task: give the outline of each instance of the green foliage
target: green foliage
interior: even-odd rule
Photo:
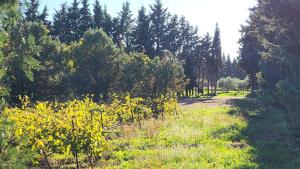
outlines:
[[[295,123],[299,117],[299,106],[297,106],[300,100],[299,93],[299,89],[300,85],[299,80],[300,75],[299,66],[300,61],[299,56],[300,52],[298,48],[299,44],[299,28],[300,30],[299,17],[300,12],[299,5],[299,1],[293,0],[284,2],[277,0],[263,0],[258,2],[258,5],[252,8],[249,22],[242,30],[243,36],[241,40],[242,47],[241,52],[240,64],[249,76],[250,83],[253,89],[256,85],[256,75],[258,71],[260,76],[261,74],[263,93],[266,98],[272,97],[271,102],[275,104],[284,106],[288,112],[287,116],[297,129],[300,125]]]
[[[55,154],[67,155],[72,154],[76,161],[77,169],[79,166],[79,155],[82,154],[89,160],[90,166],[94,165],[95,160],[102,156],[108,150],[107,139],[112,137],[115,129],[121,124],[133,123],[138,122],[141,129],[143,120],[150,117],[150,108],[144,104],[143,98],[132,98],[128,95],[124,97],[115,97],[111,103],[107,104],[102,104],[94,102],[88,97],[82,100],[72,100],[61,103],[57,102],[39,102],[31,104],[28,97],[21,98],[22,102],[21,108],[6,108],[3,112],[2,116],[15,123],[15,127],[12,131],[7,128],[0,133],[12,135],[9,138],[20,140],[24,137],[28,138],[27,142],[23,142],[22,146],[29,147],[38,154],[37,159],[43,158],[49,167],[51,167],[49,159]],[[163,108],[164,113],[170,115],[175,111],[177,111],[178,107],[176,99],[161,98],[158,102]],[[10,156],[3,156],[9,160]],[[6,150],[6,145],[2,146]],[[3,144],[7,144],[5,141],[4,139]],[[32,157],[28,158],[33,161]],[[0,126],[5,127],[4,124]]]
[[[143,52],[149,56],[153,56],[152,51],[152,43],[150,31],[150,19],[148,15],[147,16],[145,7],[143,7],[139,10],[138,14],[136,26],[133,29],[132,39],[133,41],[133,47],[134,51],[139,52]]]
[[[219,87],[224,90],[228,92],[228,91],[233,90],[245,91],[247,88],[249,84],[247,79],[242,80],[240,79],[228,77],[226,78],[221,78],[218,82],[218,87]]]
[[[74,81],[75,91],[77,91],[79,96],[83,94],[93,94],[97,97],[100,97],[102,94],[106,100],[112,87],[113,82],[118,79],[119,71],[119,61],[121,54],[120,54],[110,38],[106,35],[102,29],[97,29],[86,32],[84,38],[74,48],[72,52],[75,62],[75,68],[77,71],[75,72]]]
[[[166,121],[150,121],[146,122],[142,131],[136,131],[131,135],[126,136],[117,140],[113,140],[112,143],[116,148],[109,160],[103,160],[103,167],[108,168],[181,168],[221,168],[255,168],[257,166],[251,153],[254,149],[246,140],[246,137],[242,133],[247,127],[246,121],[239,117],[230,115],[229,113],[237,109],[226,107],[204,108],[196,105],[183,106],[183,112],[177,116],[167,118]],[[236,148],[232,146],[238,142],[245,147],[242,148]]]
[[[15,128],[15,124],[4,116],[1,115],[0,118],[0,168],[14,169],[15,168],[26,169],[27,167],[26,165],[30,163],[33,158],[33,152],[26,146],[26,142],[28,141],[26,137],[21,137],[17,138],[14,136]]]
[[[150,29],[153,42],[155,45],[155,47],[154,52],[155,50],[154,56],[161,56],[163,53],[163,41],[165,34],[167,17],[167,9],[163,7],[161,0],[156,0],[154,4],[150,6],[151,12],[150,11],[150,16],[151,24]]]
[[[93,28],[100,28],[102,27],[103,29],[104,19],[104,15],[102,7],[100,4],[99,0],[95,0],[93,11],[94,12],[93,19]]]

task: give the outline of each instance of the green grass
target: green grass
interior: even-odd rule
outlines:
[[[248,91],[243,92],[241,91],[227,91],[229,92],[222,91],[218,91],[217,93],[217,97],[245,97],[251,93]]]
[[[170,117],[166,121],[152,122],[149,124],[144,124],[146,127],[150,125],[155,126],[159,126],[157,130],[151,132],[155,134],[149,134],[149,131],[143,130],[135,133],[132,137],[128,137],[110,142],[116,148],[110,156],[110,160],[102,161],[103,168],[207,168],[219,169],[226,168],[255,168],[256,165],[251,154],[254,149],[247,142],[246,137],[240,133],[247,128],[247,123],[241,117],[229,114],[236,109],[225,107],[200,109],[192,107],[183,108],[183,113],[177,117]]]
[[[297,139],[293,133],[298,133],[299,131],[293,130],[287,117],[286,112],[274,106],[265,105],[265,104],[255,99],[249,99],[237,100],[235,104],[246,117],[247,115],[247,120],[248,126],[242,133],[248,137],[248,141],[255,149],[253,155],[256,159],[255,161],[259,168],[264,169],[294,169],[299,168],[300,164],[300,147],[299,142],[297,143]]]
[[[164,120],[150,120],[144,122],[142,130],[138,130],[138,126],[123,126],[123,136],[117,139],[113,139],[108,142],[110,149],[97,164],[98,168],[106,168],[110,169],[117,168],[166,168],[170,169],[181,168],[227,169],[297,169],[300,165],[300,139],[294,135],[300,131],[293,130],[290,125],[289,121],[286,117],[286,112],[273,106],[268,106],[254,98],[238,98],[233,99],[231,107],[227,106],[208,108],[202,107],[202,104],[193,104],[182,107],[182,113],[177,116],[168,117]],[[74,167],[74,163],[69,162],[65,167]],[[65,160],[63,156],[59,159]]]

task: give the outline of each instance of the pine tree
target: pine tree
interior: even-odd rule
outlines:
[[[167,9],[163,7],[163,5],[161,2],[161,0],[156,0],[156,3],[150,6],[151,10],[150,14],[151,24],[150,28],[155,48],[154,55],[158,56],[162,56],[163,52],[163,41],[165,34],[166,27],[166,23],[168,15]]]
[[[68,18],[68,12],[67,8],[66,3],[65,3],[61,5],[61,8],[58,12],[57,10],[53,18],[53,29],[51,33],[53,35],[59,38],[60,41],[64,43],[69,43],[71,38],[71,29],[70,24]]]
[[[38,10],[40,4],[39,1],[40,0],[30,0],[29,5],[28,3],[28,7],[25,12],[25,17],[26,21],[35,21],[39,20],[39,10],[38,12],[39,8]]]
[[[122,10],[119,14],[120,22],[119,21],[119,26],[118,30],[120,31],[119,34],[121,42],[119,42],[119,43],[124,45],[125,49],[125,50],[128,54],[132,49],[132,37],[131,37],[133,26],[134,19],[132,18],[133,16],[132,12],[130,9],[130,4],[127,0],[127,2],[123,3]]]
[[[179,53],[180,48],[181,44],[179,38],[180,40],[180,28],[179,19],[177,15],[173,15],[167,25],[165,38],[163,41],[163,48],[167,49],[168,50],[174,54],[174,55],[178,55]]]
[[[122,46],[121,32],[120,27],[121,29],[120,25],[120,21],[119,17],[114,17],[112,21],[112,26],[111,33],[110,33],[113,40],[114,44],[120,48],[122,48],[125,46]]]
[[[80,20],[80,15],[79,2],[77,0],[73,0],[73,2],[69,8],[68,9],[68,19],[69,25],[71,32],[71,36],[68,42],[70,43],[70,42],[79,40],[80,36],[81,38]]]
[[[82,0],[82,8],[80,10],[80,16],[79,23],[80,31],[80,35],[78,36],[82,37],[85,31],[86,31],[90,28],[92,27],[92,18],[89,8],[88,0]]]
[[[185,62],[184,67],[186,77],[189,79],[189,83],[186,87],[186,93],[190,93],[187,95],[193,95],[193,88],[196,87],[196,76],[195,67],[196,65],[194,63],[196,58],[195,58],[197,53],[196,52],[197,47],[200,41],[199,37],[198,36],[198,29],[191,26],[189,22],[187,22],[185,18],[181,16],[180,23],[180,37],[179,41],[181,45],[181,50],[179,54],[179,58]]]
[[[248,74],[249,78],[249,82],[251,87],[251,91],[258,90],[257,73],[261,71],[259,63],[261,60],[260,51],[261,53],[262,48],[258,38],[255,32],[256,28],[256,19],[258,19],[256,15],[257,14],[251,14],[247,25],[246,26],[242,26],[241,33],[242,33],[242,37],[240,38],[239,42],[241,45],[240,51],[239,52],[240,54],[238,58],[239,66]]]
[[[94,10],[93,21],[93,27],[96,28],[102,28],[104,23],[104,12],[102,11],[102,7],[99,2],[100,1],[96,0],[94,5],[94,9],[93,12]]]
[[[48,19],[47,21],[48,14],[48,10],[47,6],[45,6],[41,14],[41,15],[38,16],[38,20],[42,21],[44,25],[46,25],[48,29],[51,29],[51,23]]]
[[[104,5],[103,17],[104,15],[103,27],[102,27],[105,33],[111,37],[113,36],[113,26],[112,17],[108,14],[107,9],[106,5],[105,7]]]
[[[144,52],[146,54],[151,57],[154,57],[153,54],[152,44],[150,30],[150,20],[149,16],[147,16],[145,7],[143,7],[139,10],[138,14],[137,21],[136,25],[133,30],[133,43],[134,51],[140,52]]]

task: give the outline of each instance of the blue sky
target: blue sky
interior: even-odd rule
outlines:
[[[257,0],[162,0],[162,2],[167,9],[173,14],[183,15],[189,20],[191,24],[198,26],[199,30],[199,34],[202,35],[208,32],[213,34],[216,22],[218,22],[221,30],[221,36],[223,51],[225,54],[229,54],[233,57],[236,57],[239,45],[238,46],[237,42],[240,36],[239,29],[240,31],[240,25],[243,24],[248,17],[249,13],[248,9],[254,6]],[[112,16],[116,16],[122,7],[122,3],[127,0],[99,0],[102,5],[106,5],[109,12]],[[51,16],[55,11],[55,9],[58,9],[62,3],[66,2],[69,4],[74,0],[40,0],[41,6],[47,5]],[[136,15],[139,8],[143,5],[149,9],[149,5],[153,3],[156,0],[128,0],[131,5],[131,9],[134,13]],[[95,0],[90,0],[90,4],[91,8]]]

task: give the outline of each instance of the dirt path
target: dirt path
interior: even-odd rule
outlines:
[[[222,106],[232,106],[232,102],[235,100],[243,99],[245,97],[213,97],[211,98],[195,98],[185,99],[180,101],[180,105],[184,107],[191,107],[189,106],[196,107],[208,107],[210,108]]]

